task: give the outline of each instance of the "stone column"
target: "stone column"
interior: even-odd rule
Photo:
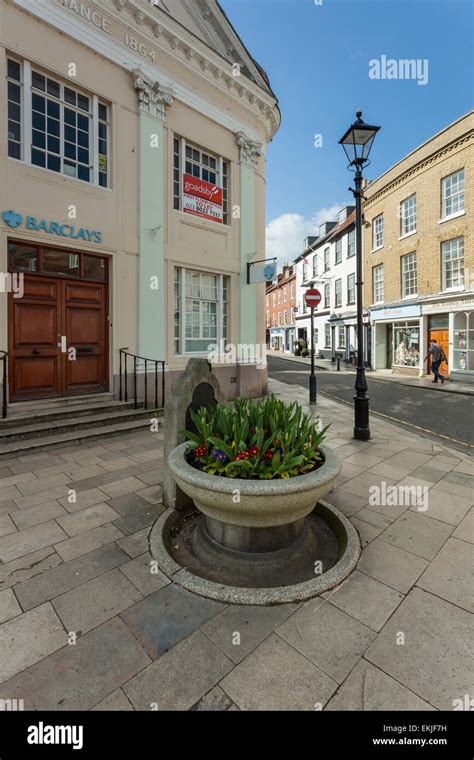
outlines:
[[[147,79],[140,69],[136,69],[132,72],[134,86],[138,94],[139,112],[139,182],[138,199],[139,221],[139,272],[138,317],[138,353],[144,357],[161,360],[166,360],[166,314],[165,310],[166,288],[164,270],[165,186],[166,188],[164,123],[166,116],[166,110],[173,102],[173,94],[171,90]]]

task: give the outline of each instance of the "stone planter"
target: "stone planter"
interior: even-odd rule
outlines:
[[[206,516],[205,525],[196,538],[196,549],[202,553],[204,545],[215,554],[219,548],[238,553],[252,553],[255,557],[270,553],[284,562],[288,553],[300,549],[305,541],[305,519],[313,510],[317,502],[331,491],[341,468],[339,460],[331,449],[321,446],[325,461],[318,470],[288,479],[268,480],[251,480],[226,478],[207,474],[191,466],[184,457],[188,444],[184,443],[174,449],[169,456],[168,464],[180,489],[190,497],[199,511]]]

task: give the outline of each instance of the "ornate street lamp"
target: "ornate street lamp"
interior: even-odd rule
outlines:
[[[361,117],[363,113],[359,110],[356,114],[356,120],[345,133],[339,142],[343,147],[349,162],[348,168],[355,173],[355,188],[348,188],[354,195],[356,206],[356,264],[357,316],[357,371],[355,384],[354,409],[355,416],[354,433],[354,438],[358,440],[366,440],[370,439],[369,416],[369,400],[367,396],[367,386],[364,365],[363,286],[362,237],[362,200],[363,196],[362,185],[362,169],[369,164],[369,156],[376,134],[381,127],[365,124]]]

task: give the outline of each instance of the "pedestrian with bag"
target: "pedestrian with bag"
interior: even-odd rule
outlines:
[[[428,353],[423,361],[426,361],[431,354],[431,368],[433,372],[434,376],[433,383],[438,383],[438,378],[444,385],[445,379],[439,372],[439,368],[442,362],[449,363],[444,352],[435,339],[432,339],[430,348],[428,349]]]

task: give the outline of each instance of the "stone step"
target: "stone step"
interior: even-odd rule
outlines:
[[[34,411],[35,412],[56,408],[60,409],[68,406],[81,404],[85,403],[90,404],[102,404],[111,402],[117,400],[117,394],[113,392],[101,392],[99,393],[85,394],[45,398],[26,401],[12,402],[8,407],[8,417],[15,414]]]
[[[0,461],[48,450],[64,446],[87,443],[99,439],[117,435],[129,433],[149,428],[150,423],[147,415],[143,414],[141,418],[127,422],[123,421],[111,424],[59,433],[54,435],[26,440],[20,440],[5,444],[0,444]],[[156,417],[162,416],[162,410],[157,410]]]
[[[81,404],[72,404],[59,407],[43,408],[27,411],[16,410],[12,413],[4,420],[0,419],[0,439],[4,430],[28,424],[30,426],[39,423],[71,418],[86,416],[99,412],[104,413],[107,411],[112,413],[127,409],[133,409],[133,402],[107,401],[104,403],[91,403],[85,402]]]
[[[137,420],[143,420],[145,424],[149,424],[150,418],[153,414],[153,410],[140,408],[135,410],[127,405],[125,409],[121,408],[106,412],[101,409],[83,416],[61,416],[58,420],[36,421],[35,417],[27,421],[23,419],[18,420],[18,424],[4,428],[0,427],[0,447],[14,442],[23,440],[27,441],[40,437],[46,442],[49,437],[65,433],[114,424],[119,424]]]

